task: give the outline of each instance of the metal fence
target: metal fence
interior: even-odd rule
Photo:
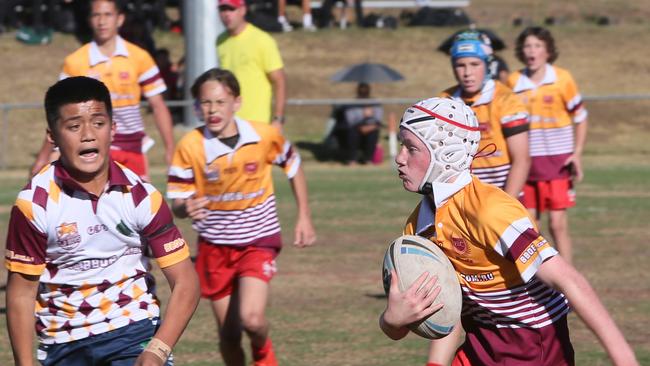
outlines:
[[[388,98],[366,99],[362,100],[356,99],[330,98],[324,98],[322,99],[289,99],[286,103],[290,106],[298,106],[302,107],[317,106],[349,105],[366,104],[397,105],[406,105],[418,101],[413,98]],[[0,104],[0,126],[2,133],[0,133],[0,170],[5,170],[8,166],[7,158],[8,148],[8,136],[13,132],[9,129],[10,115],[11,111],[24,110],[41,110],[44,106],[40,103],[18,103],[16,104]],[[629,94],[627,95],[615,94],[610,95],[584,96],[584,101],[623,101],[650,100],[650,94]],[[165,103],[170,107],[186,107],[194,105],[192,100],[184,100],[182,101],[170,101]],[[148,103],[144,102],[141,106],[146,107]]]

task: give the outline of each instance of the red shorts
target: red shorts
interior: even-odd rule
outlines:
[[[145,154],[137,152],[123,150],[111,149],[110,151],[110,155],[113,160],[125,166],[146,181],[149,181],[148,168],[148,162]]]
[[[546,181],[527,182],[523,190],[523,197],[521,200],[524,206],[529,209],[535,209],[539,212],[543,212],[549,210],[561,210],[575,206],[575,192],[573,188],[573,183],[569,178]]]
[[[253,277],[258,278],[268,283],[277,271],[275,260],[277,254],[275,250],[253,246],[239,247],[224,245],[215,245],[199,239],[198,250],[195,266],[198,274],[202,297],[215,301],[230,295],[233,291],[237,283],[237,279],[243,277]]]

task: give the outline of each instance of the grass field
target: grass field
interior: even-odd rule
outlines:
[[[403,191],[389,161],[380,166],[350,169],[331,163],[317,163],[309,150],[303,150],[314,219],[319,238],[316,246],[302,251],[287,245],[279,258],[279,273],[273,281],[269,315],[278,356],[283,365],[424,365],[427,343],[413,335],[401,342],[392,342],[379,331],[376,320],[385,305],[380,275],[381,260],[386,246],[397,234],[419,197]],[[650,287],[645,260],[650,229],[647,222],[650,217],[650,145],[650,124],[647,117],[650,101],[589,102],[590,128],[585,157],[586,179],[578,188],[578,205],[570,211],[576,266],[587,276],[637,352],[642,364],[650,365]],[[650,25],[646,20],[650,11],[641,2],[584,0],[569,3],[557,1],[475,0],[469,15],[500,32],[510,46],[520,29],[510,26],[512,17],[519,16],[538,21],[550,15],[563,17],[564,24],[553,27],[561,52],[558,64],[571,69],[585,95],[649,93],[650,77],[649,51]],[[352,97],[354,86],[331,84],[327,77],[344,65],[369,60],[391,64],[407,77],[403,82],[375,87],[375,96],[423,98],[432,95],[453,82],[447,59],[433,50],[454,29],[402,28],[395,30],[327,30],[314,33],[297,33],[276,35],[287,66],[290,98]],[[40,102],[45,88],[55,80],[63,57],[79,46],[71,37],[56,35],[53,45],[26,49],[6,34],[0,36],[1,70],[6,77],[0,79],[0,103]],[[9,211],[19,189],[25,184],[27,168],[41,140],[44,127],[42,111],[15,111],[10,113],[5,145],[0,147],[11,170],[0,171],[0,238],[5,238]],[[207,303],[201,304],[175,351],[178,365],[221,365],[216,343],[215,325]],[[320,139],[329,107],[294,107],[289,110],[287,133],[294,142],[314,143]],[[607,365],[607,358],[591,332],[572,314],[571,329],[578,365]],[[286,243],[291,243],[294,207],[289,188],[279,170],[275,172],[279,208]],[[175,59],[182,53],[180,37],[168,34],[156,34],[157,45],[169,47]],[[155,185],[164,189],[164,168],[160,165],[162,153],[158,143],[152,154]],[[590,15],[610,15],[615,24],[601,28],[583,20]],[[8,337],[0,337],[0,365],[12,364]],[[195,237],[187,221],[177,222],[191,243]],[[502,54],[514,69],[517,65],[511,47]],[[168,295],[165,285],[158,287],[164,304]],[[4,316],[0,316],[0,334],[6,335]],[[389,110],[400,114],[404,106],[387,106]],[[6,282],[6,271],[0,271],[0,286]],[[0,308],[4,308],[4,292],[0,292]],[[179,137],[184,131],[178,127],[175,132]]]

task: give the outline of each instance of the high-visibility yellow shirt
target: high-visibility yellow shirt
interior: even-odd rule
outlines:
[[[217,49],[221,68],[232,71],[240,84],[242,104],[237,116],[249,121],[270,123],[271,117],[272,85],[268,77],[269,73],[283,68],[283,63],[275,40],[267,33],[251,24],[247,24],[243,31],[236,36],[232,36],[226,32],[222,33],[217,39]]]

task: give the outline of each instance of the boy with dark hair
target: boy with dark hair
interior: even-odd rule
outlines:
[[[400,124],[400,136],[403,146],[395,160],[405,190],[422,194],[422,200],[407,220],[403,234],[423,236],[440,247],[450,260],[457,274],[462,289],[463,305],[461,316],[462,328],[457,325],[449,336],[433,341],[428,365],[481,366],[513,365],[524,366],[551,366],[574,365],[574,352],[570,341],[567,317],[569,305],[594,333],[616,365],[638,365],[633,351],[585,278],[560,255],[539,233],[533,220],[516,198],[470,174],[470,167],[479,146],[480,128],[476,117],[468,106],[461,102],[442,98],[432,98],[417,103],[406,110]],[[420,322],[442,308],[436,301],[436,283],[426,272],[404,292],[399,290],[397,274],[393,271],[389,280],[391,284],[386,309],[380,317],[380,326],[386,335],[395,340],[405,337],[409,331],[407,326]],[[465,330],[465,338],[460,347],[461,328]]]
[[[566,70],[551,64],[557,59],[558,55],[554,40],[549,30],[541,27],[528,27],[518,37],[516,43],[516,56],[526,67],[510,75],[509,84],[526,106],[531,117],[529,145],[532,162],[527,182],[524,188],[523,204],[538,221],[542,212],[549,211],[549,226],[551,234],[560,253],[567,261],[572,262],[572,245],[569,233],[567,209],[575,205],[574,181],[579,183],[583,177],[581,158],[587,135],[587,111],[572,75]]]
[[[111,160],[109,151],[115,131],[109,90],[100,82],[88,77],[73,77],[58,82],[47,91],[45,102],[48,141],[60,149],[60,159],[44,168],[21,191],[12,210],[7,238],[5,264],[9,271],[7,287],[7,323],[16,365],[31,365],[34,321],[39,338],[38,359],[43,365],[77,365],[100,364],[123,365],[172,365],[171,350],[183,332],[198,303],[199,295],[198,280],[191,266],[188,247],[172,220],[171,213],[159,192],[152,185],[142,182],[137,175]],[[149,266],[148,258],[155,258],[172,289],[164,323],[159,324],[160,306],[147,276]]]
[[[211,69],[198,77],[192,87],[198,110],[205,125],[190,132],[179,142],[169,171],[167,195],[173,200],[172,208],[177,217],[193,219],[193,227],[199,234],[198,252],[196,264],[203,297],[209,299],[218,324],[221,354],[227,366],[243,366],[245,361],[241,342],[243,329],[250,339],[255,366],[273,366],[277,364],[269,335],[269,326],[265,313],[269,292],[269,283],[276,271],[275,259],[282,245],[271,172],[273,164],[283,168],[291,184],[298,208],[294,245],[301,247],[312,245],[316,239],[310,215],[306,182],[298,153],[277,128],[265,124],[246,121],[234,116],[241,104],[239,85],[233,73],[219,69]]]
[[[75,76],[86,76],[100,80],[107,86],[111,93],[117,131],[110,150],[111,158],[126,166],[144,179],[148,180],[148,162],[145,153],[148,147],[144,143],[147,139],[144,129],[144,123],[140,110],[141,95],[146,98],[152,109],[155,122],[165,146],[165,156],[167,164],[171,162],[174,146],[171,115],[161,94],[166,91],[166,86],[154,61],[147,51],[119,37],[119,30],[125,19],[123,0],[91,0],[90,6],[89,22],[93,32],[93,41],[85,45],[66,57],[59,79]],[[33,175],[49,161],[52,148],[46,140],[31,171]]]

